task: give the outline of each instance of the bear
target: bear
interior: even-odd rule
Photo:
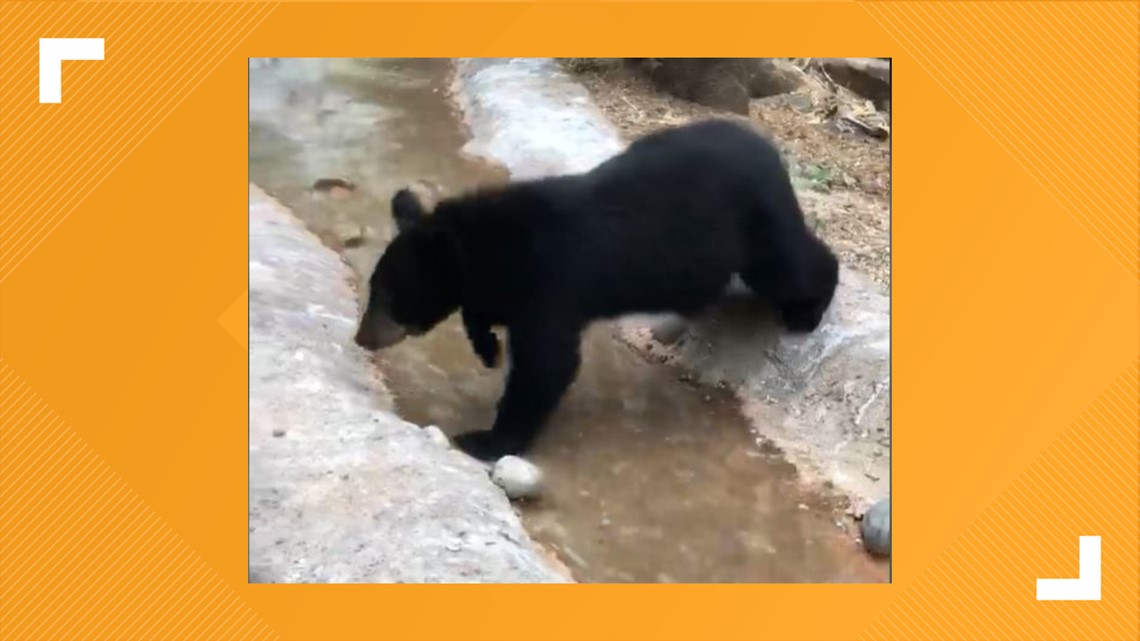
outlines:
[[[771,304],[787,332],[806,333],[817,329],[838,285],[839,262],[832,250],[808,228],[781,155],[773,144],[747,126],[726,120],[709,120],[658,131],[634,141],[624,151],[585,173],[516,181],[439,200],[430,212],[410,190],[400,190],[392,197],[392,214],[397,233],[377,262],[355,342],[367,350],[379,350],[429,330],[458,310],[473,349],[484,365],[495,367],[503,355],[495,327],[506,327],[509,361],[506,384],[491,429],[458,434],[452,441],[459,449],[484,462],[526,451],[575,378],[579,367],[581,334],[590,323],[634,313],[675,313],[690,318],[718,302],[735,274],[759,298]]]

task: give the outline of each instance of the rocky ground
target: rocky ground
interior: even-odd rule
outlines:
[[[712,117],[742,119],[773,139],[783,149],[806,212],[820,234],[835,248],[846,265],[869,276],[887,292],[890,285],[890,164],[889,113],[878,111],[866,100],[834,84],[823,72],[805,72],[802,87],[792,92],[750,101],[748,118],[701,105],[657,91],[643,74],[620,64],[591,64],[581,62],[595,59],[563,59],[563,65],[589,91],[594,102],[629,140],[660,128]],[[849,124],[839,115],[846,113],[868,114],[867,120],[879,126],[874,136]]]

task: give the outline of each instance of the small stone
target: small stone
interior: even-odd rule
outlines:
[[[890,512],[891,508],[889,499],[884,499],[874,504],[871,508],[867,510],[860,522],[860,528],[864,546],[870,553],[877,556],[890,557],[891,553],[891,520]]]
[[[435,444],[446,448],[450,446],[450,441],[445,433],[438,427],[434,425],[431,425],[424,428],[424,432],[428,438],[428,440]]]
[[[524,499],[537,497],[541,490],[542,480],[542,474],[540,469],[531,463],[517,456],[504,456],[497,461],[492,469],[491,476],[493,482],[504,490],[508,497],[512,499]]]
[[[272,436],[280,438],[285,436],[286,432],[284,429],[279,428],[272,430]]]

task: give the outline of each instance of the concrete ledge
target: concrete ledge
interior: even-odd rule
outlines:
[[[807,477],[830,481],[857,500],[861,507],[889,494],[891,405],[889,301],[868,278],[842,267],[836,296],[820,328],[805,337],[782,333],[771,310],[751,297],[735,297],[690,324],[674,318],[630,319],[621,323],[623,337],[645,351],[675,361],[693,371],[703,383],[729,385],[741,400],[743,412],[760,434],[778,444]]]
[[[537,552],[503,493],[491,483],[484,466],[432,440],[425,431],[392,415],[390,399],[374,376],[366,355],[351,342],[358,310],[349,267],[281,206],[252,184],[250,188],[250,578],[251,582],[360,583],[394,582],[493,583],[565,582]]]
[[[586,89],[571,80],[553,60],[537,58],[508,58],[504,59],[457,59],[453,96],[462,110],[473,139],[463,148],[466,152],[503,163],[514,179],[587,171],[626,147],[618,132],[592,103]]]

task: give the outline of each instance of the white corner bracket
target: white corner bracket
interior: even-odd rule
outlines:
[[[1074,579],[1037,579],[1036,588],[1036,597],[1038,601],[1101,601],[1101,536],[1081,536],[1079,544],[1079,577]]]
[[[39,43],[39,103],[44,104],[56,104],[61,103],[62,62],[66,60],[104,60],[104,38],[40,38]]]

